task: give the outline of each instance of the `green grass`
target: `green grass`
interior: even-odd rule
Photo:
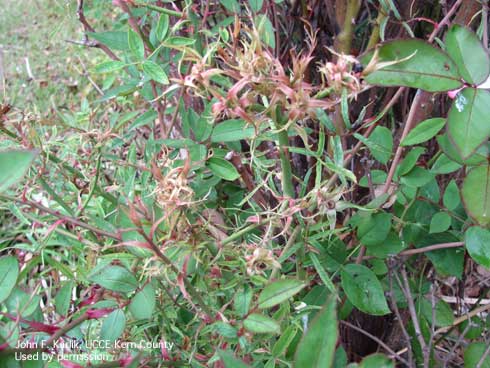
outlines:
[[[71,109],[80,104],[80,99],[93,90],[84,74],[84,70],[92,65],[92,60],[100,55],[99,51],[70,43],[66,40],[81,41],[83,34],[76,13],[77,2],[73,0],[3,0],[0,13],[0,49],[3,55],[0,66],[0,74],[3,74],[4,83],[1,83],[0,102],[11,104],[16,110],[32,114],[37,118],[49,118],[53,116],[54,107],[61,109]],[[31,70],[31,77],[27,69],[27,60]]]

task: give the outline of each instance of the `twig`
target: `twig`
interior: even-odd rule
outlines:
[[[393,270],[390,266],[388,273],[389,282],[390,290],[390,299],[392,310],[394,311],[403,335],[405,338],[407,345],[407,351],[409,367],[413,367],[413,355],[411,343],[411,338],[406,329],[402,320],[400,312],[398,308],[397,303],[394,292],[393,285]]]
[[[416,254],[423,253],[436,250],[451,248],[455,248],[464,246],[465,242],[453,242],[451,243],[442,243],[428,246],[420,248],[406,250],[399,253],[397,256],[404,256]]]
[[[89,192],[85,200],[80,209],[76,212],[76,217],[80,216],[86,208],[92,198],[98,183],[99,178],[101,169],[102,153],[100,148],[99,147],[98,157],[96,165],[96,172],[94,180]]]
[[[89,314],[85,313],[84,314],[68,323],[64,326],[56,331],[46,342],[46,347],[51,347],[56,341],[57,340],[69,331],[75,327],[79,325],[85,321],[89,318]]]
[[[450,350],[443,359],[443,367],[446,368],[448,364],[455,352],[458,347],[463,341],[465,336],[471,328],[471,324],[469,322],[465,327],[461,334],[458,337],[458,338]]]
[[[84,33],[91,32],[95,32],[95,29],[92,27],[90,25],[86,19],[83,9],[84,0],[77,0],[78,1],[77,14],[78,18],[84,29]],[[96,42],[95,46],[99,48],[102,50],[113,60],[120,60],[108,47],[103,44]],[[87,35],[84,36],[87,37]]]
[[[92,85],[101,96],[105,95],[104,94],[104,92],[102,90],[95,82],[90,76],[85,65],[80,57],[78,57],[80,63],[82,67],[82,75],[85,76]]]
[[[24,58],[25,61],[26,71],[28,75],[28,80],[35,80],[35,76],[34,78],[30,65],[28,56]]]
[[[174,112],[171,118],[170,124],[168,128],[164,133],[164,138],[170,138],[171,133],[176,123],[179,110],[180,106],[180,102],[183,96],[185,91],[185,87],[181,87],[176,103]]]
[[[400,356],[393,350],[381,340],[377,337],[362,329],[346,321],[342,320],[338,321],[344,325],[352,329],[357,331],[373,340],[374,341],[396,359],[403,363],[407,365],[409,365],[408,361]]]
[[[3,55],[4,55],[2,46],[0,46],[0,92],[2,92],[2,94],[5,94],[5,84],[6,86],[5,80],[5,76],[3,59]]]
[[[15,198],[11,196],[5,195],[0,195],[0,199],[3,199],[8,201],[15,202],[22,205],[26,205],[31,207],[36,208],[44,212],[52,215],[64,221],[91,231],[91,232],[110,238],[120,241],[121,239],[120,235],[108,232],[88,224],[77,219],[69,216],[64,215],[56,211],[46,207],[39,203],[25,199],[25,200]]]
[[[448,332],[451,329],[456,326],[477,315],[488,310],[490,310],[490,304],[486,304],[486,305],[481,306],[471,311],[463,316],[456,318],[451,326],[443,327],[442,327],[435,331],[435,335]]]
[[[427,42],[431,43],[433,42],[438,33],[442,28],[445,25],[449,22],[449,20],[456,11],[457,9],[461,4],[463,0],[457,0],[441,21],[438,23],[437,27],[435,27],[433,31],[430,35]]]
[[[416,336],[421,347],[423,355],[423,367],[426,368],[429,366],[430,352],[423,336],[421,330],[416,311],[412,295],[411,294],[407,273],[404,267],[401,267],[401,273],[404,286],[401,288],[407,300],[408,307],[414,328]]]
[[[482,17],[483,31],[483,35],[482,39],[485,50],[488,52],[488,0],[483,0],[482,3]]]
[[[407,136],[415,122],[415,117],[420,106],[420,100],[422,95],[421,90],[417,90],[416,96],[413,101],[407,118],[405,123],[400,142]],[[387,193],[390,186],[399,162],[401,158],[403,151],[404,147],[399,144],[395,153],[385,184],[382,189],[381,194]]]
[[[486,359],[490,352],[490,344],[485,350],[480,359],[475,367],[476,368],[481,368]]]
[[[380,114],[378,114],[376,121],[379,121],[391,108],[397,102],[399,98],[406,89],[405,87],[400,87],[387,104],[383,109]],[[344,167],[348,166],[349,164],[363,145],[362,141],[359,141],[345,158],[343,163]],[[368,138],[376,126],[375,122],[372,122],[363,135],[366,138]],[[327,181],[326,187],[329,188],[333,185],[338,178],[338,174],[333,174],[331,178]]]

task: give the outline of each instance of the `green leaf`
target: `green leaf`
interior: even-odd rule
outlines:
[[[485,267],[490,269],[490,231],[477,226],[473,226],[468,229],[465,233],[465,243],[466,249],[471,257],[479,264]]]
[[[352,128],[349,116],[348,94],[348,92],[347,87],[342,89],[341,100],[341,114],[346,128],[349,130]]]
[[[358,264],[347,264],[341,271],[341,283],[347,297],[352,304],[362,312],[373,315],[384,315],[390,313],[383,290],[382,286],[374,273],[368,267]]]
[[[450,140],[447,133],[437,136],[437,141],[442,151],[452,160],[460,164],[463,164],[467,166],[477,166],[487,161],[489,156],[490,146],[488,142],[477,148],[476,152],[470,156],[466,159],[462,159],[458,150],[454,145],[454,143]]]
[[[475,220],[482,225],[486,225],[490,224],[490,166],[479,166],[470,170],[463,182],[461,193],[462,200],[467,213]]]
[[[263,309],[272,307],[285,301],[293,296],[303,289],[306,285],[302,282],[298,280],[294,279],[283,279],[281,280],[275,281],[266,286],[259,296],[258,301],[258,308]]]
[[[452,310],[447,303],[442,300],[435,301],[435,308],[432,307],[432,300],[423,298],[420,301],[420,309],[422,313],[429,323],[434,322],[435,326],[440,327],[445,327],[453,325],[454,321],[454,315]]]
[[[260,14],[255,18],[255,22],[258,26],[257,27],[261,40],[272,49],[276,48],[275,47],[276,37],[276,33],[274,29],[273,25],[271,21],[266,14]]]
[[[169,84],[169,80],[167,76],[167,75],[161,66],[151,61],[147,60],[142,64],[142,68],[145,75],[146,76],[152,80],[162,84]]]
[[[121,309],[116,309],[107,316],[104,321],[101,327],[101,336],[100,336],[102,340],[115,341],[121,336],[124,331],[126,323],[126,319],[124,313]]]
[[[218,350],[217,352],[224,365],[225,368],[250,368],[250,366],[246,364],[241,360],[237,359],[232,352],[228,351]]]
[[[192,45],[196,42],[194,41],[196,40],[188,38],[179,36],[174,36],[166,39],[164,44],[168,47],[172,47],[176,48],[188,46]]]
[[[243,323],[244,327],[251,332],[259,334],[269,334],[267,333],[280,334],[280,327],[278,323],[274,320],[264,315],[256,313],[252,313],[246,318]]]
[[[456,162],[451,159],[446,155],[443,152],[438,158],[432,167],[431,166],[430,172],[436,174],[447,174],[455,171],[461,169],[462,165]]]
[[[240,10],[240,3],[236,0],[220,0],[220,2],[225,8],[227,10],[233,13],[238,13]]]
[[[232,326],[228,323],[220,321],[216,322],[212,324],[213,331],[217,332],[220,335],[224,337],[229,339],[233,339],[237,337],[237,328],[236,328]]]
[[[245,284],[242,289],[239,290],[236,294],[234,300],[234,308],[241,317],[245,316],[248,313],[253,294],[251,288],[246,284]]]
[[[393,368],[396,366],[395,365],[392,359],[388,358],[385,354],[375,353],[363,358],[359,365],[359,368]]]
[[[324,284],[330,292],[336,294],[337,292],[335,286],[330,277],[327,273],[317,256],[313,252],[309,252],[309,256],[320,278],[323,282]]]
[[[17,347],[17,345],[22,339],[19,340],[20,330],[20,324],[15,321],[8,321],[3,323],[2,322],[2,327],[0,330],[0,340],[2,343],[6,343],[11,347]],[[8,368],[13,367],[21,367],[21,365],[14,364],[8,363],[5,356],[2,359],[3,362],[2,367]],[[18,362],[20,360],[16,354],[14,359]],[[24,364],[23,367],[27,367],[27,364]],[[32,365],[30,367],[34,368],[36,366]]]
[[[490,92],[482,89],[469,88],[465,88],[455,98],[448,114],[448,134],[451,141],[455,144],[462,159],[466,159],[476,151],[479,146],[486,142],[490,135],[490,124],[488,124],[488,108],[490,105]]]
[[[14,288],[16,284],[19,271],[19,266],[17,258],[12,256],[5,256],[0,259],[0,302],[6,300]]]
[[[388,213],[383,212],[378,214],[372,215],[367,215],[363,216],[359,224],[358,223],[357,235],[361,243],[367,247],[374,246],[379,244],[383,242],[387,237],[390,231],[391,227],[391,223],[392,215]]]
[[[424,121],[419,124],[413,129],[409,133],[402,141],[399,145],[404,146],[414,145],[425,142],[434,137],[444,126],[446,121],[442,118],[432,118]]]
[[[403,242],[402,242],[399,235],[393,231],[390,232],[384,241],[380,243],[375,246],[367,248],[367,254],[372,255],[378,258],[386,258],[390,255],[394,255],[397,254],[406,248],[408,246]]]
[[[335,133],[336,129],[334,124],[332,120],[325,111],[319,108],[315,109],[315,114],[320,123],[331,132]]]
[[[295,368],[301,368],[305,367],[312,368],[318,368],[331,367],[334,359],[336,345],[338,337],[338,327],[336,307],[336,302],[334,297],[330,296],[328,300],[312,321],[305,334],[298,345],[295,356],[294,365]]]
[[[162,42],[165,38],[167,34],[169,27],[169,15],[165,14],[161,14],[158,21],[156,28],[156,36],[159,41]]]
[[[110,73],[121,69],[125,67],[126,65],[124,62],[120,61],[107,61],[99,64],[95,66],[94,71],[97,73]]]
[[[425,253],[435,267],[437,274],[444,276],[455,276],[460,279],[463,271],[464,256],[465,252],[462,248],[447,248],[428,252]],[[421,237],[413,244],[418,248],[422,248],[431,245],[460,241],[461,240],[448,232],[431,234],[427,233],[423,230]]]
[[[263,4],[263,0],[248,0],[249,5],[251,9],[253,12],[257,12],[262,9]]]
[[[355,133],[354,136],[359,140],[363,142],[369,149],[375,159],[384,164],[386,164],[391,157],[392,153],[393,145],[393,137],[391,132],[387,127],[377,126],[368,138],[366,138],[359,134]]]
[[[213,130],[211,137],[211,142],[215,143],[224,142],[229,142],[238,141],[242,139],[252,139],[255,135],[255,128],[251,125],[242,120],[231,119],[222,122],[216,125]]]
[[[279,357],[286,352],[287,349],[295,337],[297,333],[298,329],[295,325],[291,325],[287,327],[287,328],[281,335],[274,345],[271,352],[274,357]]]
[[[398,175],[404,175],[411,171],[413,169],[417,162],[420,156],[425,152],[425,148],[421,147],[414,147],[408,152],[398,168]]]
[[[405,175],[400,178],[400,182],[405,185],[416,188],[425,186],[427,184],[434,178],[434,174],[427,170],[422,168],[423,167],[415,166],[409,173]]]
[[[464,353],[464,368],[477,368],[475,367],[483,368],[490,368],[490,356],[488,355],[483,361],[483,365],[477,366],[489,346],[485,343],[481,342],[476,342],[468,345]]]
[[[108,31],[106,32],[100,32],[96,33],[92,32],[87,32],[88,36],[109,47],[110,49],[115,50],[125,51],[129,50],[128,43],[128,37],[126,32],[116,31]]]
[[[56,311],[59,315],[64,316],[67,314],[71,303],[72,292],[75,285],[74,281],[69,281],[61,287],[56,295],[55,300],[55,305]]]
[[[434,215],[431,220],[430,227],[430,233],[438,233],[446,231],[450,227],[451,223],[451,217],[445,212],[439,212]]]
[[[107,289],[118,292],[130,292],[135,290],[138,286],[138,282],[134,275],[125,268],[120,266],[112,265],[103,268],[92,274],[89,278],[90,281],[94,282]]]
[[[17,183],[23,178],[34,159],[37,155],[37,151],[30,151],[13,150],[9,151],[4,151],[0,152],[0,193]]]
[[[39,295],[33,295],[29,294],[18,288],[14,288],[8,297],[4,302],[9,312],[15,314],[19,313],[23,317],[27,317],[31,315],[38,309],[41,299]]]
[[[479,84],[486,80],[490,72],[490,67],[489,56],[475,33],[468,29],[460,25],[454,24],[449,29],[447,33],[445,42],[447,51],[457,65],[462,76],[465,81],[471,84]]]
[[[144,319],[150,319],[152,316],[155,308],[156,300],[156,294],[154,288],[149,282],[142,290],[135,294],[131,301],[129,305],[129,310],[135,319],[139,320]]]
[[[370,171],[371,179],[372,184],[377,185],[384,184],[386,181],[387,175],[385,171],[379,170],[375,169]],[[359,185],[363,187],[369,187],[369,182],[367,176],[363,176],[359,181]]]
[[[456,183],[454,179],[452,179],[447,186],[444,193],[443,200],[443,204],[448,210],[452,211],[456,209],[459,205],[460,203],[460,199],[459,190]]]
[[[231,181],[235,180],[241,176],[236,169],[231,163],[224,159],[215,157],[212,157],[207,160],[206,165],[212,172],[215,175],[221,178],[226,180]]]
[[[131,27],[128,31],[128,42],[129,48],[134,57],[138,60],[143,60],[144,58],[144,45],[143,41],[138,33],[136,33]]]
[[[415,39],[406,39],[387,42],[379,47],[378,60],[375,64],[398,61],[394,64],[385,66],[378,70],[369,73],[365,78],[366,82],[370,84],[385,86],[404,86],[414,88],[419,88],[430,92],[454,90],[462,86],[461,77],[455,64],[449,56],[439,49],[423,41]],[[372,50],[361,58],[362,64],[366,67],[373,57],[374,53]]]

